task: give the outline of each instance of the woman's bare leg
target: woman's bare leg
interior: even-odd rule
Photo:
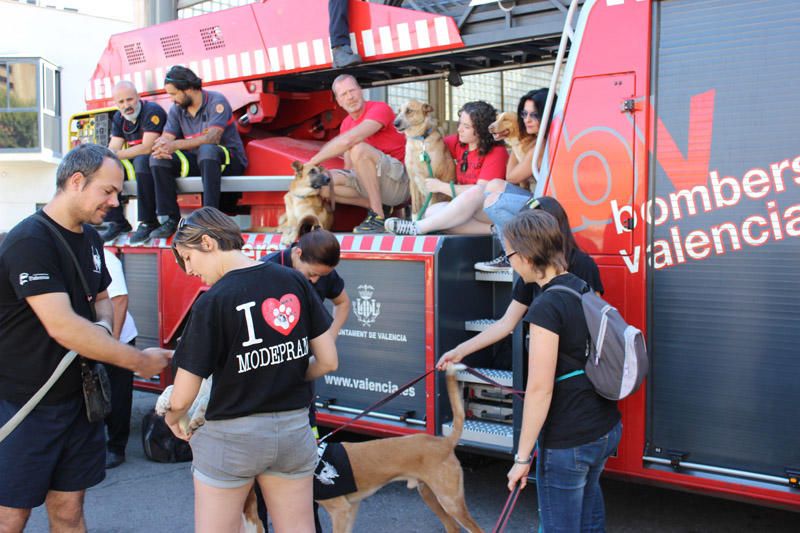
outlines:
[[[246,498],[253,484],[247,484],[241,487],[230,489],[217,488],[206,484],[194,477],[195,501],[195,532],[200,533],[237,532],[241,530],[243,525],[243,509]],[[312,519],[312,531],[313,529],[313,517]]]
[[[313,475],[296,479],[290,479],[272,475],[262,475],[257,478],[260,487],[276,533],[290,532],[295,533],[315,533],[315,527],[313,505]]]
[[[484,184],[477,184],[458,195],[443,207],[438,209],[433,213],[416,223],[418,231],[420,234],[446,230],[462,225],[470,221],[476,213],[482,211],[484,196]]]

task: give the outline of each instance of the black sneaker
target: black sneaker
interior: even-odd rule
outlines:
[[[141,222],[138,227],[129,240],[129,244],[133,245],[142,243],[146,241],[150,238],[150,234],[159,227],[159,223],[156,220],[151,222]]]
[[[380,216],[372,210],[368,210],[368,214],[364,221],[353,229],[353,233],[385,233],[384,223],[385,221],[384,217]]]
[[[393,217],[386,219],[384,226],[388,232],[398,235],[405,235],[412,236],[420,234],[418,228],[414,221]]]
[[[108,223],[106,227],[100,234],[100,235],[104,242],[108,242],[114,239],[122,233],[124,232],[126,233],[131,231],[132,229],[131,225],[126,221],[121,222],[117,222],[113,221]]]
[[[511,272],[511,267],[509,262],[504,253],[491,261],[479,262],[474,264],[474,268],[479,271],[488,272]]]
[[[177,218],[170,217],[156,229],[151,232],[149,237],[152,239],[155,238],[168,238],[173,235],[176,231],[179,223],[179,219]]]

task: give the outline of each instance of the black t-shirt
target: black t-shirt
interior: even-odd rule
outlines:
[[[91,311],[73,262],[61,243],[39,219],[43,217],[52,223],[66,239],[79,261],[93,297],[106,290],[111,280],[104,261],[102,240],[92,226],[84,225],[82,233],[75,233],[62,227],[41,211],[25,219],[12,229],[0,247],[0,398],[19,403],[28,401],[50,377],[67,350],[50,337],[25,298],[50,293],[68,293],[74,312],[87,319],[91,319]],[[42,404],[56,404],[72,398],[81,392],[80,370],[77,358],[42,400]]]
[[[118,111],[112,116],[112,122],[111,133],[112,137],[120,137],[124,139],[129,146],[140,144],[143,138],[144,133],[149,132],[161,134],[165,126],[167,115],[163,108],[159,105],[155,103],[142,100],[142,108],[137,118],[136,122],[132,123],[122,117],[121,113]]]
[[[604,290],[600,276],[599,270],[594,260],[590,256],[579,249],[574,248],[569,261],[567,270],[583,280],[596,292],[603,294]],[[537,283],[526,283],[519,277],[515,282],[512,289],[512,299],[528,307],[530,306],[533,300],[542,290]]]
[[[310,341],[328,330],[332,320],[307,280],[297,271],[269,263],[265,263],[227,273],[199,298],[193,307],[185,330],[174,355],[177,366],[204,378],[214,374],[206,416],[210,420],[235,418],[258,413],[284,411],[308,407],[312,399],[310,382],[304,381],[310,354]]]
[[[311,284],[322,301],[329,299],[333,300],[341,294],[345,286],[344,280],[338,274],[334,268],[329,274],[319,277],[316,283]],[[291,245],[293,246],[282,251],[276,251],[259,259],[263,262],[271,262],[283,265],[292,268],[291,250],[295,245]]]
[[[555,383],[551,404],[539,440],[545,448],[569,448],[592,442],[607,433],[621,419],[615,401],[607,400],[596,393],[584,373]],[[580,300],[573,295],[562,291],[545,292],[551,285],[563,285],[583,293],[586,287],[585,282],[573,274],[565,273],[554,278],[535,299],[526,316],[525,320],[559,335],[558,357],[555,378],[584,367],[587,339],[589,334]]]

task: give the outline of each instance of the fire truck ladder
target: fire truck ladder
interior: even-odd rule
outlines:
[[[546,132],[550,124],[550,118],[555,96],[555,90],[561,73],[561,69],[567,54],[567,46],[575,37],[575,30],[573,26],[573,20],[577,10],[578,0],[571,0],[565,21],[563,30],[560,41],[555,64],[549,87],[545,108],[542,114],[540,125],[540,131]],[[532,161],[532,174],[537,184],[537,193],[542,190],[538,184],[542,183],[541,176],[542,171],[537,163],[544,147],[544,135],[537,135]]]

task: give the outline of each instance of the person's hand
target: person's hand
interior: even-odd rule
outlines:
[[[190,434],[186,433],[183,428],[181,422],[180,417],[176,414],[170,411],[168,411],[165,416],[165,421],[168,426],[175,436],[181,440],[188,441],[190,437]]]
[[[520,484],[520,490],[524,489],[527,484],[527,480],[531,467],[531,463],[525,464],[521,464],[515,463],[509,471],[507,475],[508,481],[508,487],[509,491],[513,491],[515,485],[519,482]]]
[[[140,377],[147,379],[159,373],[170,361],[174,352],[172,350],[168,350],[156,347],[153,347],[142,350],[142,355],[135,371]]]
[[[457,347],[448,351],[440,357],[436,364],[437,370],[444,371],[449,363],[457,363],[461,361],[467,354],[461,354],[459,348]]]
[[[444,193],[450,190],[446,187],[446,183],[434,178],[425,178],[425,187],[428,192],[433,193]]]

